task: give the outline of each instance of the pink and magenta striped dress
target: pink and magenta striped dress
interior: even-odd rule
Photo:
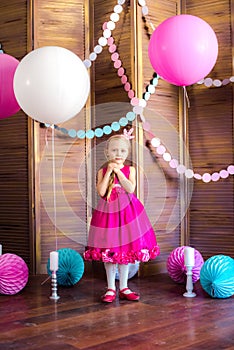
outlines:
[[[107,201],[106,197],[100,198],[97,207],[94,211],[91,221],[87,248],[84,254],[84,259],[89,261],[93,260],[121,264],[135,263],[137,261],[145,262],[155,258],[160,252],[154,231],[145,210],[143,205],[138,199],[135,194],[126,192],[119,182],[116,176],[115,181],[109,200]],[[124,166],[121,170],[128,179],[130,171],[130,166]],[[106,168],[103,171],[105,175]]]

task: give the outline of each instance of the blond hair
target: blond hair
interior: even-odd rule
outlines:
[[[131,145],[129,139],[128,139],[122,134],[116,134],[118,135],[114,135],[109,138],[106,142],[105,150],[107,151],[109,144],[111,141],[117,139],[117,140],[120,139],[126,141],[126,145],[128,146],[128,150],[130,149]]]
[[[126,146],[127,144],[128,150],[129,150],[131,146],[129,139],[127,139],[124,135],[120,134],[116,135],[114,135],[109,138],[106,143],[105,150],[106,158],[107,156],[107,152],[109,145],[109,143],[113,140],[120,139],[126,141]],[[115,175],[114,171],[113,171],[110,176],[108,185],[107,190],[107,196],[106,194],[107,201],[109,200],[112,190],[114,186],[115,179]]]

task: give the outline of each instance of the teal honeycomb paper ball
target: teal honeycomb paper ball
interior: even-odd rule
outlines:
[[[234,259],[228,256],[224,255],[215,255],[208,259],[204,264],[201,269],[200,274],[200,282],[202,287],[211,297],[216,298],[226,298],[231,297],[234,293]]]
[[[78,252],[73,249],[69,248],[63,248],[58,250],[58,259],[59,261],[57,275],[57,281],[58,285],[65,286],[72,286],[76,284],[81,278],[83,276],[84,270],[84,262],[82,257]],[[50,259],[48,259],[47,267],[47,271],[50,276],[52,273],[50,270]]]

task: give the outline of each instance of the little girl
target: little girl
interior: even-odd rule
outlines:
[[[90,227],[87,249],[84,254],[84,260],[90,260],[103,261],[105,267],[107,279],[107,291],[102,297],[102,301],[109,303],[114,301],[116,297],[116,287],[115,283],[116,269],[117,263],[119,271],[119,298],[134,301],[139,300],[140,296],[128,288],[128,273],[129,263],[134,263],[138,261],[146,262],[150,259],[154,259],[159,253],[159,248],[157,244],[155,234],[142,204],[134,194],[136,183],[135,167],[131,166],[123,165],[128,156],[130,148],[131,129],[128,133],[125,129],[123,135],[115,135],[109,138],[106,144],[105,154],[108,160],[108,166],[98,171],[97,184],[97,191],[101,198],[96,209],[93,214]]]

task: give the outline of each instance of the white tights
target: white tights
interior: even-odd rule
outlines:
[[[116,274],[116,268],[117,264],[108,263],[104,263],[105,268],[106,272],[107,280],[107,285],[108,289],[111,289],[116,290],[115,280]],[[129,265],[124,264],[120,264],[118,265],[119,275],[119,289],[121,290],[125,288],[128,288],[128,279]]]

